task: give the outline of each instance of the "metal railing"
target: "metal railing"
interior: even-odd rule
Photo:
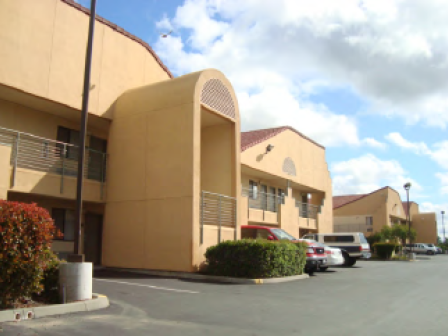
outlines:
[[[299,209],[299,217],[305,218],[316,219],[317,221],[317,216],[320,210],[320,207],[312,204],[296,201],[296,205]]]
[[[203,244],[204,225],[214,225],[218,226],[218,243],[221,242],[221,232],[223,226],[235,228],[234,239],[237,240],[237,200],[236,198],[210,192],[204,191],[201,192],[200,217],[200,243]]]
[[[64,182],[64,176],[76,177],[78,168],[78,155],[79,147],[74,145],[44,138],[30,134],[0,127],[0,145],[7,145],[12,147],[11,156],[11,164],[13,168],[12,184],[14,187],[17,173],[17,168],[22,168],[44,172],[56,174],[61,176],[61,184],[60,189],[63,194]],[[101,182],[101,198],[103,193],[103,185],[105,181],[106,173],[107,154],[93,149],[86,148],[86,163],[84,169],[84,176],[88,179]]]
[[[278,212],[278,205],[284,203],[284,197],[271,193],[267,193],[249,189],[244,189],[243,187],[242,191],[242,195],[248,197],[249,208],[262,210],[274,212]]]

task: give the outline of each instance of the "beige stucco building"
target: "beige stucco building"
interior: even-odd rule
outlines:
[[[238,103],[231,84],[221,72],[211,69],[175,78],[146,43],[104,19],[97,17],[94,40],[84,187],[82,246],[87,260],[107,266],[185,271],[194,271],[203,261],[206,248],[222,240],[239,238],[241,224],[256,223],[280,227],[297,236],[310,230],[332,231],[331,181],[325,159],[325,149],[291,128],[281,128],[241,134]],[[0,41],[3,51],[0,55],[0,198],[17,201],[34,202],[48,209],[64,235],[64,239],[55,241],[53,248],[63,256],[73,252],[76,181],[82,87],[89,12],[72,0],[0,1]],[[267,145],[275,146],[266,154]]]
[[[394,224],[400,224],[405,225],[407,222],[407,202],[402,202],[400,196],[397,191],[389,187],[385,187],[367,194],[343,195],[333,197],[334,232],[362,232],[366,235],[381,231],[383,226],[390,226]],[[419,213],[418,203],[410,202],[410,217],[411,227],[417,230],[417,235],[416,241],[422,243],[437,243],[437,225],[435,213]]]

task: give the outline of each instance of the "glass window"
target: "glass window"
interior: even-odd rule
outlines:
[[[368,242],[364,235],[365,234],[360,233],[359,235],[360,243],[364,244],[368,244]]]
[[[285,196],[284,190],[279,188],[278,191],[278,203],[280,204],[284,204],[284,194]]]
[[[256,232],[256,238],[259,239],[268,239],[268,237],[272,235],[269,230],[265,229],[257,229]]]
[[[373,225],[373,217],[369,216],[371,217],[366,217],[366,225],[369,226]]]
[[[244,239],[255,239],[256,237],[256,229],[250,228],[242,228],[241,233],[241,238]]]
[[[55,225],[63,234],[63,238],[54,238],[59,239],[67,241],[74,241],[75,215],[75,211],[70,209],[56,208],[52,208],[52,217],[54,221]]]
[[[255,182],[251,180],[249,182],[250,193],[249,191],[249,197],[253,199],[257,199],[258,195],[258,184]]]
[[[284,239],[291,240],[296,240],[296,238],[292,236],[283,230],[281,229],[271,229],[271,232],[280,240]]]
[[[324,236],[324,241],[325,243],[329,242],[333,243],[334,242],[346,243],[350,243],[354,242],[354,236],[352,235],[348,235],[350,236]]]

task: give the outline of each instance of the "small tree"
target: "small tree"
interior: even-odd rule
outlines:
[[[412,228],[411,227],[410,233],[410,237],[409,236],[409,228],[404,225],[396,224],[392,226],[391,231],[392,237],[400,241],[403,246],[406,244],[406,239],[410,238],[410,240],[410,241],[414,241],[417,235],[416,230]]]
[[[0,308],[4,308],[12,306],[19,299],[25,297],[30,297],[32,294],[41,292],[43,288],[41,281],[43,273],[47,266],[49,256],[48,251],[55,235],[60,235],[53,223],[48,211],[33,204],[29,204],[0,200],[0,240],[2,243],[0,251]]]

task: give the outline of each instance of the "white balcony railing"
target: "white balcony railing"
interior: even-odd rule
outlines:
[[[0,127],[0,145],[12,146],[11,155],[11,164],[13,168],[12,185],[14,186],[17,173],[17,168],[22,168],[49,173],[57,174],[61,176],[61,193],[63,193],[64,183],[64,177],[68,176],[73,177],[77,177],[78,165],[78,157],[79,147],[74,145],[44,138],[30,134],[4,128]],[[101,196],[103,189],[103,185],[105,181],[107,154],[92,149],[86,148],[86,159],[84,169],[84,174],[85,178],[101,182]]]

